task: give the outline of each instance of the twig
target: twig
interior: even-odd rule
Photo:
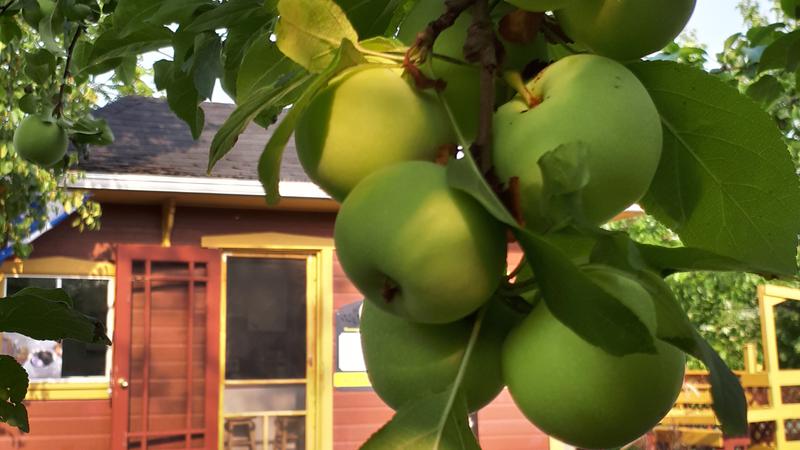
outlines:
[[[493,134],[492,127],[495,99],[495,91],[494,82],[497,70],[502,58],[503,48],[496,36],[490,14],[488,0],[476,0],[473,11],[473,22],[469,30],[469,35],[464,47],[464,51],[467,61],[480,65],[480,99],[479,126],[476,139],[470,150],[482,173],[489,178],[492,178],[492,148]]]
[[[419,89],[433,88],[438,91],[444,90],[447,84],[442,80],[431,80],[419,70],[419,64],[424,63],[432,52],[435,41],[442,32],[453,25],[462,12],[474,4],[478,0],[445,0],[445,12],[439,17],[427,25],[425,29],[418,33],[414,42],[405,54],[403,62],[403,66],[406,72],[411,75]]]
[[[62,79],[57,98],[56,104],[53,111],[53,115],[57,118],[61,117],[63,110],[63,101],[65,89],[70,73],[69,69],[76,44],[83,29],[82,26],[78,26],[75,32],[68,48]]]
[[[17,0],[9,0],[8,2],[1,7],[0,8],[0,15],[1,15],[7,11],[16,1]]]

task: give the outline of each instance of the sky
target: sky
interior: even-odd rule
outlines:
[[[714,55],[722,50],[724,41],[731,35],[744,29],[743,21],[737,9],[735,0],[697,0],[697,5],[694,13],[686,28],[687,31],[695,31],[700,42],[706,45],[710,60],[714,61]],[[231,99],[223,92],[218,81],[211,101],[228,103],[232,103]],[[158,54],[153,55],[146,55],[143,62],[148,65],[165,56]],[[763,12],[767,12],[766,5],[771,3],[767,0],[761,0]]]

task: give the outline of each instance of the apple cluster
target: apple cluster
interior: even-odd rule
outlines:
[[[373,389],[395,410],[420,397],[450,388],[462,369],[459,388],[471,412],[484,407],[506,386],[519,409],[542,431],[581,448],[616,448],[633,440],[657,424],[673,404],[683,381],[685,354],[657,338],[655,353],[615,356],[590,344],[557,319],[536,295],[522,295],[530,310],[524,314],[502,295],[501,284],[510,282],[507,273],[508,230],[471,196],[448,185],[442,151],[478,134],[478,69],[458,62],[471,20],[467,11],[437,39],[432,53],[449,57],[435,60],[422,69],[448,83],[441,96],[419,88],[396,66],[375,64],[353,67],[336,76],[314,99],[299,121],[295,136],[299,158],[309,177],[341,204],[333,233],[341,266],[365,298],[361,330],[364,355]],[[623,63],[659,50],[680,32],[694,9],[694,0],[509,0],[505,7],[547,13],[583,51],[557,59],[527,82],[518,95],[498,103],[493,117],[493,174],[507,186],[515,178],[523,226],[540,234],[554,233],[565,217],[584,226],[599,226],[644,196],[660,161],[663,132],[658,111],[644,86]],[[655,336],[656,318],[654,298],[636,276],[608,266],[586,264],[580,268],[597,285],[627,306]],[[411,45],[418,30],[444,10],[441,2],[419,2],[400,28],[398,38]],[[553,201],[553,171],[561,168],[580,174],[575,200],[565,206]],[[528,51],[530,58],[542,58],[544,45],[517,45],[511,46],[512,64]],[[477,320],[481,323],[465,367],[460,367]]]

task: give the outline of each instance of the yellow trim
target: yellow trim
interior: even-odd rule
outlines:
[[[116,268],[113,263],[78,259],[63,257],[48,257],[44,258],[35,258],[24,260],[20,260],[8,261],[0,265],[0,281],[2,281],[4,275],[42,275],[65,276],[101,276],[114,277],[116,274]]]
[[[110,392],[109,381],[103,382],[31,382],[26,396],[26,400],[103,400],[110,398]]]
[[[236,386],[267,385],[280,385],[299,384],[303,384],[307,382],[307,379],[303,378],[299,379],[277,379],[255,380],[225,380],[225,386]]]
[[[238,250],[257,249],[275,251],[308,250],[319,251],[334,247],[333,241],[331,237],[310,236],[275,232],[265,232],[263,233],[253,233],[229,235],[203,236],[201,240],[201,246],[208,248]]]
[[[224,394],[226,315],[226,261],[228,256],[244,257],[291,258],[305,259],[307,263],[307,375],[306,412],[306,449],[311,450],[330,450],[333,446],[333,348],[333,239],[329,237],[309,236],[281,233],[268,232],[231,235],[205,236],[201,240],[202,247],[222,249],[228,252],[223,255],[221,284],[220,371],[223,375],[220,380],[219,435],[219,445],[222,449],[224,434],[224,419],[231,416],[223,412]],[[274,411],[268,414],[276,415]]]
[[[164,247],[171,247],[171,239],[174,226],[174,221],[176,209],[176,202],[174,198],[169,198],[162,203],[162,241],[161,245]]]
[[[333,386],[338,388],[372,387],[366,372],[338,372],[334,373]]]

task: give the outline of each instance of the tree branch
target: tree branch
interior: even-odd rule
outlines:
[[[9,0],[8,2],[1,7],[0,8],[0,15],[4,14],[16,1],[17,0]]]
[[[76,44],[83,29],[83,27],[79,25],[75,32],[68,48],[61,84],[59,89],[53,114],[56,118],[60,118],[63,111],[63,104],[65,88],[70,74],[69,69]]]

